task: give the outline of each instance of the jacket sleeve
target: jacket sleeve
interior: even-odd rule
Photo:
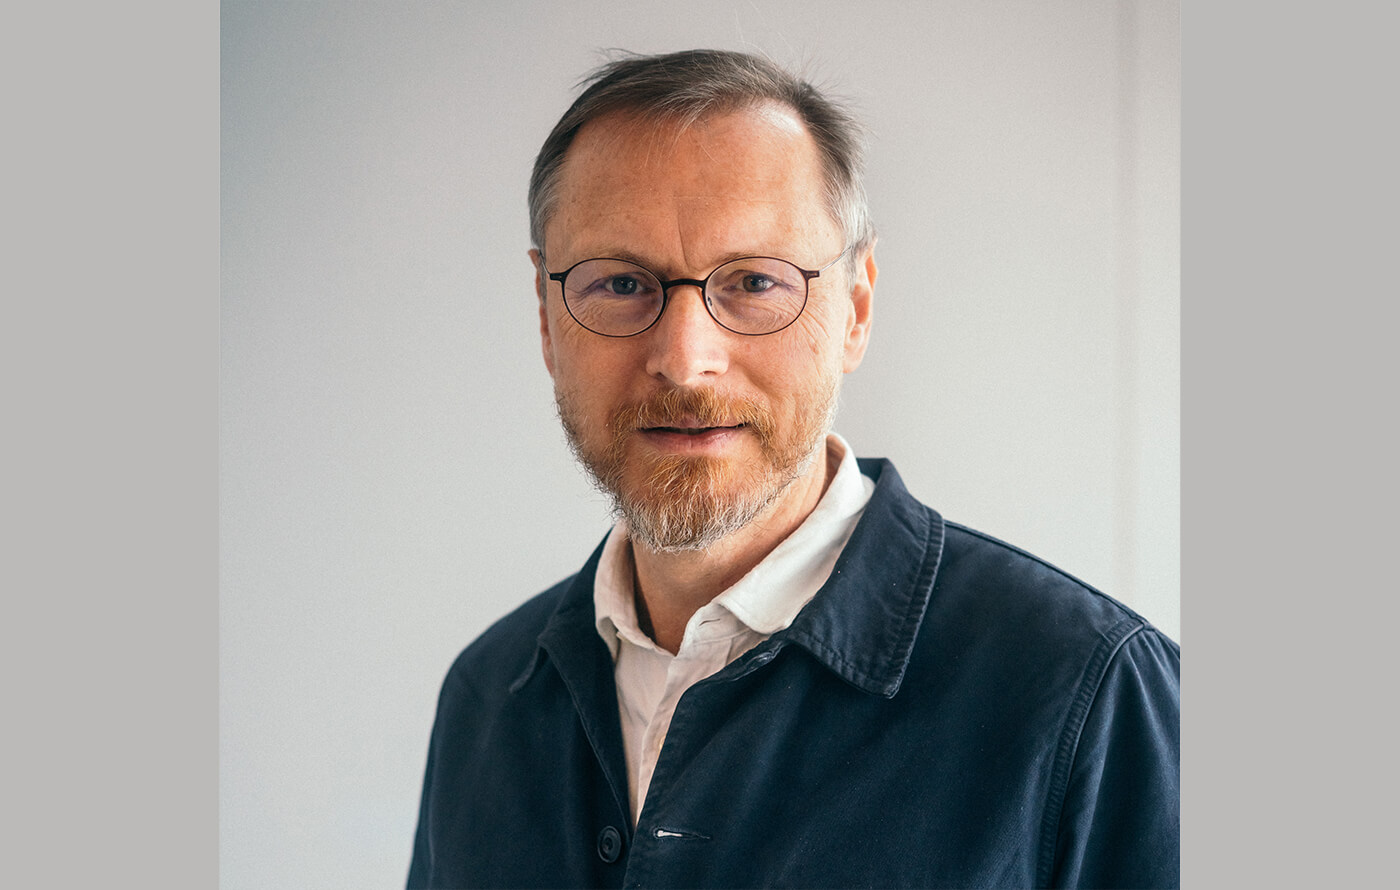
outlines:
[[[1111,658],[1087,708],[1068,771],[1048,883],[1053,887],[1148,888],[1179,887],[1180,689],[1180,647],[1149,626],[1129,637]]]
[[[450,795],[442,794],[443,773],[453,768],[453,752],[462,748],[462,715],[467,707],[480,703],[464,677],[465,651],[451,667],[441,687],[427,755],[417,828],[406,886],[407,890],[419,890],[433,886],[438,882],[434,848],[436,836],[442,829],[434,822],[455,805]]]
[[[441,688],[433,728],[431,732],[420,804],[419,816],[406,886],[408,890],[420,890],[428,887],[432,863],[431,816],[440,752],[440,736],[447,721],[447,712],[454,688],[460,684],[454,683],[455,664],[454,669],[450,671]]]
[[[419,817],[406,886],[409,890],[419,890],[427,887],[429,863],[430,858],[428,828],[428,810],[430,786],[436,755],[436,739],[435,735],[430,743],[424,785],[421,796]]]

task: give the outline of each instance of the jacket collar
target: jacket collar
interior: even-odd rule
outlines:
[[[912,498],[890,460],[859,459],[861,472],[875,481],[876,488],[826,583],[786,630],[780,631],[758,649],[771,652],[789,643],[800,646],[837,675],[860,690],[890,698],[899,690],[932,590],[943,549],[944,527],[941,515]],[[577,683],[603,684],[611,688],[611,672],[598,669],[597,657],[608,658],[607,648],[595,630],[592,586],[602,549],[601,543],[565,592],[538,639],[540,650],[512,689],[525,685],[546,654],[556,663],[576,697],[607,694],[608,690],[575,688]]]
[[[892,463],[885,459],[859,459],[862,472],[877,484],[863,515],[824,586],[787,630],[775,634],[773,640],[785,640],[801,646],[851,685],[870,693],[892,698],[901,684],[931,593],[943,549],[944,527],[941,515],[911,497]]]

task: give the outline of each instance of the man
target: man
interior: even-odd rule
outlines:
[[[1127,608],[1019,550],[943,519],[909,495],[889,461],[859,460],[831,427],[841,376],[859,366],[869,340],[876,269],[853,120],[831,101],[766,61],[742,54],[704,51],[627,59],[604,67],[551,133],[537,159],[529,196],[543,355],[573,452],[615,504],[618,522],[577,574],[524,604],[467,647],[446,677],[430,748],[409,887],[812,887],[1169,886],[1178,883],[1178,647]]]

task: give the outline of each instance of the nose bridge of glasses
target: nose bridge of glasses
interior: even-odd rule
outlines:
[[[669,314],[674,314],[674,309],[668,313],[672,300],[672,290],[678,287],[694,287],[697,292],[706,313],[712,321],[719,322],[714,316],[714,311],[707,288],[708,279],[682,278],[664,280],[658,279],[663,293],[663,303],[658,316]]]
[[[693,286],[700,290],[703,296],[705,293],[708,279],[680,278],[669,280],[661,280],[660,283],[663,292],[668,294],[671,289],[678,286]]]

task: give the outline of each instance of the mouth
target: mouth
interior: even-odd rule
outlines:
[[[718,431],[737,431],[746,428],[748,424],[741,423],[732,425],[702,426],[665,426],[645,427],[641,428],[642,432],[649,433],[672,434],[690,436],[699,436]]]
[[[676,425],[641,426],[637,430],[652,447],[662,452],[696,456],[705,455],[718,456],[739,443],[740,439],[750,427],[746,422],[726,425],[704,425],[698,422],[687,421]]]

